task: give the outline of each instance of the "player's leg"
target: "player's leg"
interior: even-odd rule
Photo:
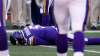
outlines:
[[[66,5],[66,1],[68,0],[54,0],[54,14],[56,22],[58,26],[59,31],[58,36],[56,40],[57,50],[57,56],[67,56],[67,51],[68,47],[67,40],[68,40],[66,35],[68,30],[68,27],[66,25],[67,19],[65,19],[66,17],[66,12],[68,12],[68,11],[65,5]],[[68,15],[67,14],[67,16],[68,16]]]
[[[19,25],[18,16],[18,0],[11,0],[11,24],[14,26],[11,26],[15,29],[18,29],[19,27],[18,23]]]
[[[100,45],[100,37],[98,36],[86,36],[85,34],[84,42],[85,40],[85,45]],[[74,35],[70,33],[68,33],[68,41],[73,42],[74,39]]]
[[[26,8],[26,25],[33,25],[31,17],[31,0],[26,0],[26,6],[25,4]]]
[[[100,37],[94,37],[90,38],[85,38],[85,44],[88,45],[100,45]]]
[[[83,24],[85,19],[86,9],[86,0],[74,0],[74,2],[73,0],[69,6],[70,8],[69,7],[70,11],[71,21],[72,30],[74,33],[73,47],[74,51],[74,56],[84,56],[84,45],[85,47],[84,38],[84,32],[82,31],[83,29]]]
[[[0,56],[9,56],[8,48],[7,39],[6,32],[3,25],[3,27],[0,26],[0,33],[1,31],[0,36]]]
[[[42,21],[42,25],[45,26],[49,26],[50,25],[50,21],[49,8],[49,0],[43,0],[43,8]],[[40,9],[41,9],[41,8],[40,7]]]
[[[100,5],[99,7],[100,3],[99,0],[94,0],[96,1],[92,0],[90,2],[90,18],[91,28],[92,30],[96,30],[98,17],[99,15],[99,11]]]
[[[9,0],[3,0],[3,14],[4,16],[3,17],[7,19],[7,9],[6,8],[8,4],[7,1]]]
[[[84,41],[86,46],[87,45],[100,45],[100,37],[94,36],[85,36]],[[70,33],[68,35],[68,41],[73,42],[74,38],[74,35]]]
[[[10,8],[11,2],[11,0],[7,0],[6,3],[6,19],[8,19],[7,16],[7,14]]]
[[[43,8],[40,8],[40,10],[43,10],[42,19],[42,25],[45,26],[49,26],[50,24],[50,20],[51,20],[49,12],[50,7],[53,1],[51,0],[43,0]]]
[[[9,56],[8,48],[7,39],[6,33],[4,25],[4,22],[3,19],[4,21],[3,16],[3,6],[2,8],[3,4],[3,0],[0,0],[0,56]]]
[[[17,3],[18,7],[18,10],[17,8],[18,12],[18,21],[19,21],[18,25],[22,27],[20,28],[24,28],[24,27],[26,24],[26,18],[27,20],[26,15],[27,15],[26,10],[26,2],[25,1],[27,0],[16,0],[18,1],[18,5]]]

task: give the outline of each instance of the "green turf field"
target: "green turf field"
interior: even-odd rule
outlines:
[[[10,46],[10,52],[11,56],[56,56],[56,48],[45,47],[39,46]],[[100,46],[86,46],[85,56],[100,56]],[[72,56],[73,53],[71,49],[69,47],[69,51],[68,56]]]
[[[56,48],[52,47],[36,46],[15,46],[9,45],[10,55],[13,56],[56,56]],[[100,56],[100,45],[92,45],[94,46],[90,45],[92,46],[86,46],[85,52],[85,56]],[[92,36],[90,35],[95,36],[100,36],[100,33],[96,32],[98,33],[86,33],[87,36]],[[71,47],[69,47],[69,49],[68,56],[73,56],[73,53]]]

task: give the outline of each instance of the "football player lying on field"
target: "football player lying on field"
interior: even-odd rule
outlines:
[[[53,26],[49,26],[45,27],[37,25],[35,26],[28,26],[24,28],[24,29],[20,31],[16,31],[11,34],[10,39],[11,44],[16,45],[56,45],[56,40],[58,33],[57,28]],[[90,37],[92,36],[87,36],[84,40],[86,45],[99,45],[100,43],[100,38],[98,37],[92,37],[94,36]],[[73,34],[68,34],[68,38],[69,42],[72,42],[74,38],[73,39]]]

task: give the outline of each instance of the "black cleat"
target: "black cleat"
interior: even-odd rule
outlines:
[[[20,27],[16,25],[13,25],[12,28],[14,29],[18,29]]]
[[[97,29],[94,25],[93,27],[92,25],[91,30],[96,30]]]

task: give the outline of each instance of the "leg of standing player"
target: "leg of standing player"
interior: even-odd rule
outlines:
[[[10,8],[11,2],[11,0],[6,0],[6,11],[5,18],[7,21],[8,17],[7,19],[7,14]]]
[[[2,17],[6,18],[7,17],[6,13],[6,9],[7,1],[9,0],[3,0],[3,14],[4,16]]]
[[[74,56],[84,56],[84,49],[85,43],[84,42],[84,38],[83,25],[85,20],[86,8],[87,1],[85,0],[75,0],[71,2],[69,6],[69,8],[71,19],[71,24],[72,30],[74,34],[73,48],[74,50]]]
[[[13,28],[18,28],[19,24],[18,17],[19,12],[18,14],[18,0],[12,0],[11,3],[11,22],[13,26]],[[21,13],[21,12],[20,11],[20,13]]]
[[[3,0],[0,0],[0,56],[9,56],[8,48],[7,39],[5,28],[3,18],[3,6],[2,8],[3,4]]]
[[[40,13],[42,14],[42,25],[45,26],[49,26],[50,24],[50,19],[51,21],[49,13],[50,6],[52,2],[52,0],[36,0],[36,4],[38,5],[40,9]]]
[[[26,12],[25,10],[26,14],[26,25],[33,25],[31,18],[31,0],[26,0],[25,3],[26,3],[25,7],[26,5]]]
[[[54,13],[55,19],[59,29],[59,33],[56,41],[57,49],[57,56],[67,56],[67,51],[68,47],[67,40],[68,40],[66,35],[69,29],[68,25],[66,27],[66,24],[68,24],[69,12],[68,14],[68,9],[65,5],[69,4],[68,3],[67,4],[68,0],[54,0]],[[67,18],[67,19],[64,18],[68,17]]]
[[[18,16],[19,26],[21,26],[21,27],[26,25],[26,7],[25,3],[26,5],[25,0],[18,0]]]
[[[31,0],[23,0],[24,4],[23,2],[23,9],[22,7],[23,11],[24,15],[22,16],[26,17],[22,19],[25,20],[26,25],[33,25],[31,18]],[[26,14],[25,15],[25,13],[26,13]]]
[[[92,0],[88,0],[90,1],[90,18],[91,28],[92,30],[96,30],[98,18],[100,11],[100,0],[94,0],[96,1]]]
[[[23,12],[26,11],[24,8],[27,8],[24,6],[23,5],[25,5],[25,3],[24,0],[12,0],[12,2],[11,2],[11,22],[12,22],[14,28],[18,28],[19,26],[25,26],[26,23],[25,24],[26,12]],[[24,8],[23,8],[24,7]]]
[[[49,10],[51,5],[53,1],[54,0],[43,0],[43,9],[42,7],[43,11],[42,22],[43,27],[44,26],[49,26],[50,24],[50,19],[51,21]]]
[[[49,0],[43,0],[43,8],[42,21],[42,25],[45,26],[49,26],[50,22],[50,18],[49,11]]]

